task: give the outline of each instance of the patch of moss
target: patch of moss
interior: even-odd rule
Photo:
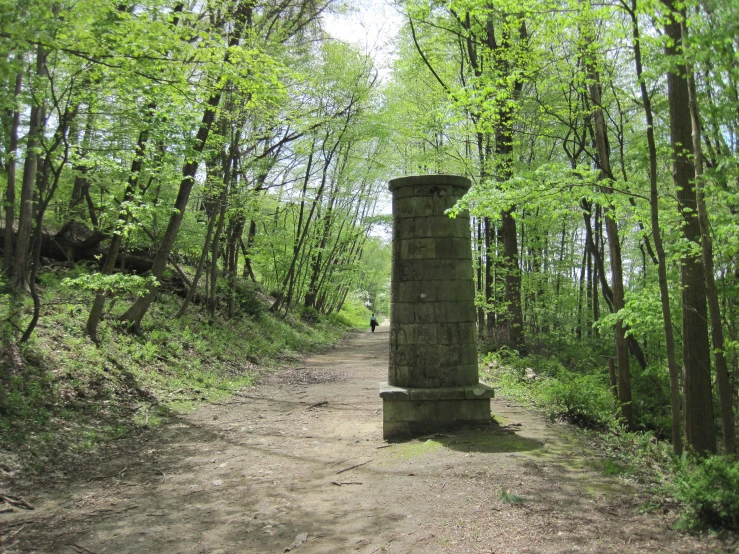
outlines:
[[[390,454],[391,456],[403,459],[409,459],[414,458],[437,451],[445,446],[443,443],[438,440],[432,439],[426,440],[416,440],[398,444],[391,448]]]
[[[492,453],[525,452],[542,448],[544,445],[541,441],[514,434],[501,433],[497,434],[476,433],[472,434],[452,437],[448,440],[447,447],[453,450],[462,451]]]
[[[584,493],[594,498],[601,497],[607,497],[626,494],[631,495],[636,494],[636,491],[631,487],[618,483],[599,481],[592,481],[585,486],[583,490]]]

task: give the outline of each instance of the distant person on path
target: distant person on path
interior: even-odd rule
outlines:
[[[375,332],[375,329],[379,324],[374,314],[372,314],[370,321],[371,328],[373,333]]]

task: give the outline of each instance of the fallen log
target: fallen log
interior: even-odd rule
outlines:
[[[41,257],[72,264],[80,262],[92,262],[98,265],[104,263],[107,253],[107,249],[102,247],[102,243],[110,237],[99,231],[94,231],[76,223],[64,225],[56,234],[42,234]],[[135,251],[119,257],[116,266],[120,268],[122,263],[126,270],[138,273],[143,273],[150,270],[153,264],[153,258],[145,251]],[[6,230],[0,228],[0,243],[4,242]]]
[[[103,245],[110,237],[98,230],[92,230],[76,222],[66,224],[55,234],[46,233],[42,234],[41,256],[43,265],[48,265],[51,260],[70,264],[88,262],[101,267],[105,262],[109,250]],[[138,250],[119,255],[115,266],[129,273],[143,274],[151,270],[154,260],[147,250]],[[170,257],[170,263],[174,266],[176,274],[160,280],[162,284],[167,290],[184,297],[190,284],[189,279]],[[0,244],[4,244],[6,229],[0,229]]]

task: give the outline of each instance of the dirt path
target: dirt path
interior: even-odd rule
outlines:
[[[82,469],[68,482],[21,491],[38,508],[34,511],[0,514],[1,551],[12,553],[284,553],[394,553],[712,552],[729,551],[726,546],[669,531],[670,515],[639,513],[648,496],[614,478],[605,478],[589,465],[577,437],[563,426],[551,425],[539,416],[496,399],[492,408],[502,427],[455,433],[387,446],[382,439],[378,384],[387,370],[388,325],[382,325],[377,332],[353,335],[339,349],[307,359],[302,367],[273,374],[259,386],[218,405],[209,405],[164,427],[109,446],[94,465]]]

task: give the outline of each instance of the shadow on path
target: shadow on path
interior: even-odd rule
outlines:
[[[388,324],[383,325],[373,334],[365,331],[349,337],[339,348],[306,359],[301,366],[271,375],[260,385],[225,402],[204,406],[190,414],[174,417],[164,427],[113,443],[78,471],[71,482],[28,493],[38,510],[22,514],[0,514],[3,553],[94,554],[188,553],[201,554],[284,553],[288,547],[299,554],[407,552],[444,553],[693,552],[708,540],[680,535],[667,529],[668,520],[660,514],[642,514],[637,510],[644,501],[638,490],[596,473],[591,456],[571,432],[525,410],[495,398],[492,410],[509,425],[447,432],[400,443],[383,442],[378,384],[387,373]]]

